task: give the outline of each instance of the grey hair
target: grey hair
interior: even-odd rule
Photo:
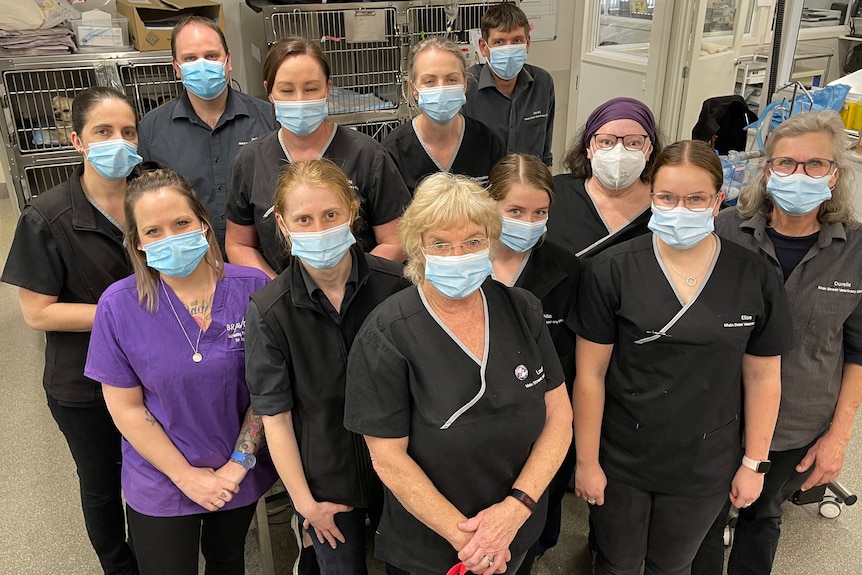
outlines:
[[[828,135],[832,143],[832,150],[839,176],[835,186],[832,190],[832,198],[822,203],[817,214],[819,223],[840,223],[852,228],[858,227],[853,202],[853,187],[854,173],[851,156],[848,150],[844,125],[839,115],[833,111],[820,111],[799,114],[784,121],[768,136],[765,153],[767,159],[773,158],[776,147],[783,138],[798,137],[814,133],[822,133]],[[737,206],[738,213],[744,219],[748,219],[759,213],[767,218],[773,209],[773,202],[765,188],[770,174],[767,165],[762,170],[758,170],[747,186],[741,191]]]

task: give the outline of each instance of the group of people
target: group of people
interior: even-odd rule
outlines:
[[[802,114],[784,122],[767,140],[766,165],[733,207],[723,210],[722,165],[709,144],[687,140],[665,146],[650,109],[636,99],[615,97],[593,111],[567,151],[566,174],[550,175],[554,95],[549,74],[526,63],[530,26],[520,8],[505,2],[486,10],[479,45],[488,62],[468,69],[457,45],[440,38],[424,38],[410,53],[408,89],[420,112],[381,143],[327,119],[330,67],[317,43],[293,36],[271,45],[262,70],[270,105],[229,87],[230,54],[219,26],[198,16],[183,20],[172,32],[173,64],[186,92],[138,121],[130,101],[111,88],[87,88],[72,103],[72,142],[85,159],[69,180],[25,205],[1,281],[16,285],[27,325],[47,333],[44,385],[50,409],[76,460],[87,532],[106,574],[197,573],[199,551],[209,573],[240,574],[244,569],[244,541],[257,501],[280,477],[292,501],[300,547],[299,573],[366,574],[366,522],[375,527],[375,551],[391,575],[438,575],[457,565],[474,573],[529,573],[534,560],[559,542],[562,499],[570,484],[588,506],[596,574],[722,574],[724,554],[721,538],[731,504],[740,509],[728,573],[770,573],[780,531],[781,503],[792,493],[836,478],[862,394],[862,237],[852,209],[851,171],[840,119],[831,112]]]

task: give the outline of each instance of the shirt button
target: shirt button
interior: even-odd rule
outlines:
[[[219,187],[218,185],[218,190],[220,191],[224,189],[224,187],[220,185]]]
[[[219,158],[215,158],[214,162],[217,163],[219,163]]]

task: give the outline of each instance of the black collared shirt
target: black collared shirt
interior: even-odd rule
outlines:
[[[97,304],[100,296],[113,283],[133,273],[123,246],[122,232],[88,201],[81,186],[82,164],[75,171],[69,180],[36,197],[22,210],[1,281],[38,293],[57,297],[60,303]],[[82,375],[91,336],[89,332],[46,332],[45,365],[43,383],[48,395],[63,403],[91,405],[101,401],[101,384]]]
[[[178,97],[149,112],[141,121],[138,132],[138,152],[145,160],[158,162],[178,172],[191,182],[208,211],[220,246],[224,249],[226,223],[224,218],[225,204],[227,199],[231,165],[239,150],[249,142],[278,128],[271,104],[228,87],[228,94],[225,110],[213,129],[199,118],[185,91]]]
[[[351,270],[345,288],[341,306],[339,310],[336,310],[322,289],[319,287],[301,262],[296,259],[294,261],[299,268],[306,288],[310,297],[316,304],[321,311],[329,315],[336,323],[340,325],[345,308],[355,292],[359,277],[358,267],[355,254],[350,251],[351,263]]]
[[[553,165],[552,147],[555,112],[555,95],[553,79],[548,72],[541,68],[526,63],[517,77],[516,86],[511,99],[499,91],[487,64],[476,64],[469,69],[470,78],[468,82],[467,101],[463,109],[464,114],[481,122],[490,128],[505,146],[507,153],[524,153],[536,155],[547,165]]]

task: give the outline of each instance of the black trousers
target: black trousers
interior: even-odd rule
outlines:
[[[106,406],[90,407],[68,407],[49,396],[47,400],[48,407],[65,438],[76,466],[78,476],[82,510],[89,539],[97,555],[105,575],[133,575],[139,573],[132,549],[126,540],[126,522],[121,494],[121,435],[115,426]]]
[[[198,575],[199,551],[205,559],[205,575],[244,575],[244,547],[247,532],[255,511],[254,504],[226,511],[208,512],[193,515],[172,517],[155,517],[142,514],[127,506],[130,529],[134,540],[141,575]]]
[[[644,575],[688,575],[692,561],[703,538],[727,498],[726,492],[700,497],[669,495],[638,489],[609,479],[605,492],[605,501],[603,506],[590,505],[590,515],[598,551],[595,568],[595,575],[640,575],[642,566]]]
[[[782,514],[781,506],[803,483],[813,469],[801,474],[796,472],[795,468],[816,440],[804,447],[785,451],[770,451],[771,468],[764,478],[764,486],[760,496],[750,507],[739,510],[734,536],[734,540],[728,564],[728,575],[770,575],[779,539]],[[730,505],[728,501],[724,509],[708,532],[699,550],[692,567],[692,575],[723,575],[724,559],[723,534]]]

